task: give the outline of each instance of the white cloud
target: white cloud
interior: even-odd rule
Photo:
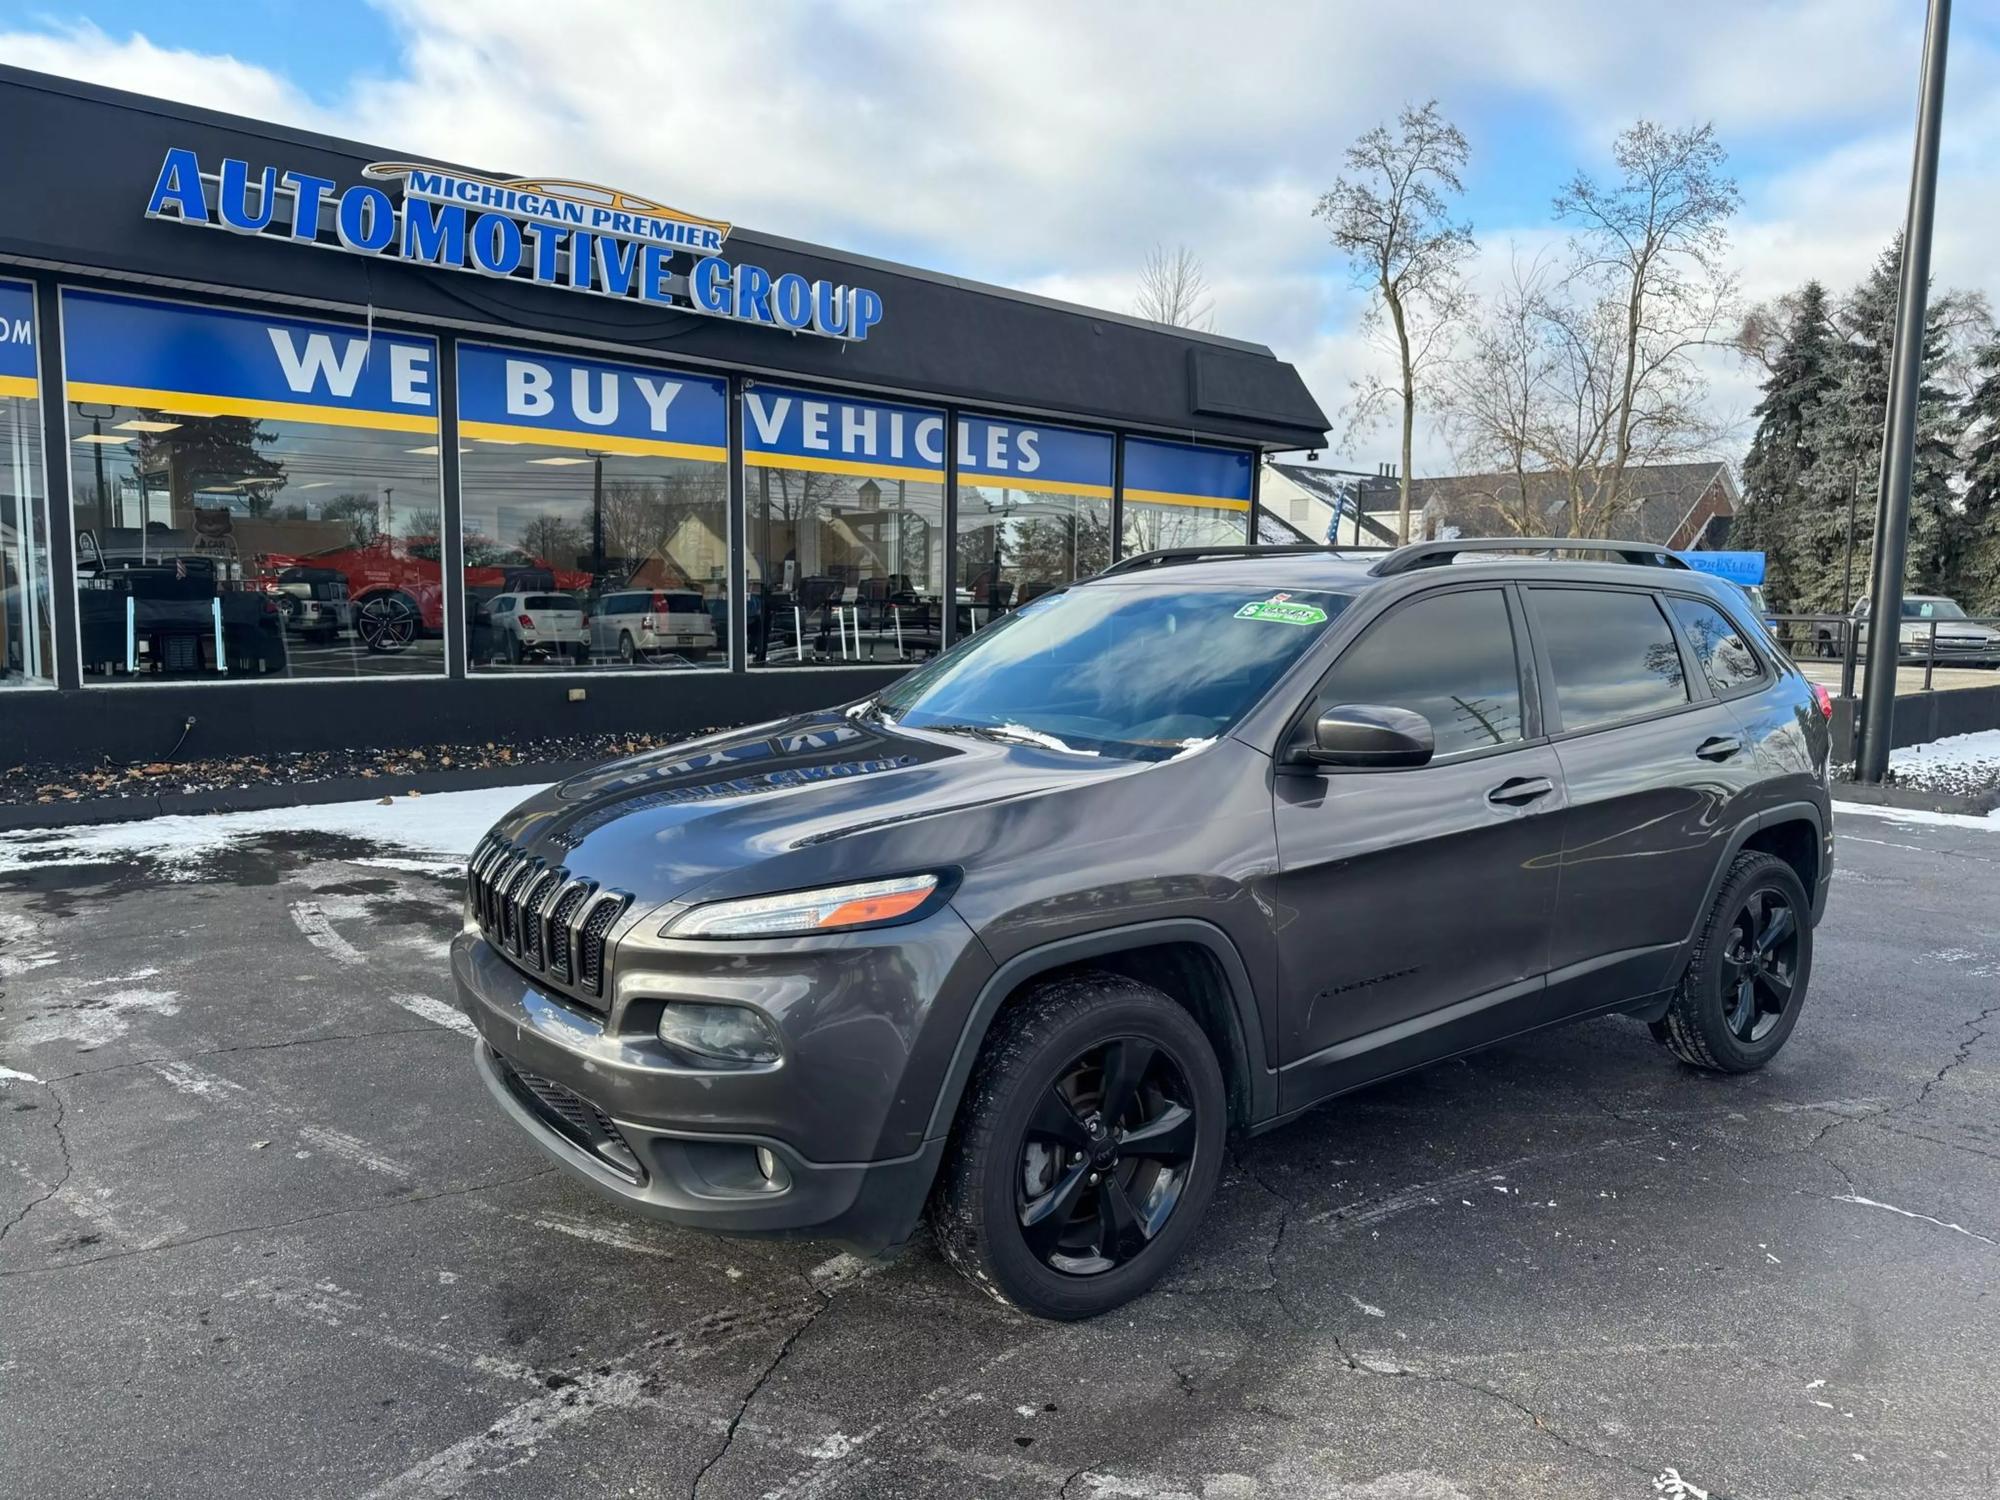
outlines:
[[[0,53],[13,63],[351,136],[392,149],[505,170],[596,178],[748,225],[1123,310],[1150,245],[1188,243],[1207,260],[1220,331],[1266,343],[1299,366],[1338,429],[1349,382],[1373,356],[1354,328],[1359,304],[1310,210],[1354,136],[1410,99],[1436,95],[1474,130],[1475,187],[1508,181],[1510,157],[1539,179],[1503,199],[1540,206],[1572,159],[1602,167],[1612,132],[1643,111],[1672,123],[1712,117],[1747,171],[1738,246],[1746,293],[1768,296],[1813,273],[1839,288],[1856,280],[1901,219],[1921,16],[1896,0],[1690,0],[1664,9],[1552,0],[1531,10],[1460,0],[1404,8],[1294,0],[1257,6],[1162,0],[1144,10],[1040,1],[981,6],[844,0],[817,6],[384,0],[403,49],[395,68],[312,97],[270,69],[78,25],[0,34]],[[1964,25],[1954,55],[1939,279],[1989,285],[2000,123],[1992,52]],[[1480,223],[1485,276],[1510,245],[1558,238],[1532,221]],[[1733,378],[1717,400],[1741,408],[1744,384]],[[1432,436],[1424,467],[1446,460]]]

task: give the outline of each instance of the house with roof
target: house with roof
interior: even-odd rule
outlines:
[[[1532,472],[1451,475],[1414,479],[1411,485],[1412,541],[1522,534],[1567,535],[1571,532],[1569,492],[1565,475]],[[1680,551],[1722,549],[1739,499],[1733,476],[1721,460],[1632,466],[1622,476],[1629,499],[1603,529],[1610,538],[1646,541]],[[1355,545],[1395,544],[1400,481],[1393,475],[1356,473],[1306,464],[1266,462],[1259,504],[1309,535]]]

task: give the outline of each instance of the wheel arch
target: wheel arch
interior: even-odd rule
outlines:
[[[940,1138],[950,1131],[972,1071],[993,1024],[1002,1011],[1035,984],[1056,974],[1083,969],[1105,969],[1155,986],[1189,1010],[1211,1040],[1223,1072],[1233,1127],[1244,1127],[1272,1117],[1277,1107],[1276,1075],[1267,1066],[1263,1026],[1249,972],[1233,941],[1217,926],[1197,919],[1171,919],[1130,925],[1064,939],[1030,949],[1005,962],[988,978],[966,1019],[931,1114],[926,1138]]]
[[[1765,809],[1744,820],[1733,832],[1714,868],[1695,915],[1695,925],[1684,940],[1682,957],[1676,962],[1660,1001],[1638,1013],[1651,1020],[1655,1010],[1663,1014],[1672,989],[1679,984],[1690,960],[1695,936],[1714,903],[1735,859],[1745,851],[1771,853],[1793,867],[1813,907],[1812,918],[1816,923],[1822,906],[1819,881],[1826,828],[1826,814],[1812,802],[1796,802]]]

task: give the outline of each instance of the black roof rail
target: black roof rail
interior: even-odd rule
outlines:
[[[1415,543],[1393,550],[1370,570],[1374,576],[1392,576],[1427,567],[1446,565],[1462,553],[1543,552],[1553,558],[1557,552],[1599,552],[1613,554],[1627,564],[1689,570],[1689,564],[1662,545],[1626,540],[1542,537],[1484,537]]]
[[[1378,555],[1393,552],[1395,548],[1314,543],[1293,544],[1224,545],[1159,549],[1136,554],[1119,560],[1101,572],[1100,577],[1166,566],[1207,561],[1294,555],[1325,555],[1336,558],[1352,553]]]

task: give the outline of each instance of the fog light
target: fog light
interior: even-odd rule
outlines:
[[[761,1015],[745,1007],[670,1001],[664,1008],[657,1031],[662,1043],[694,1066],[716,1069],[759,1067],[777,1063],[782,1053],[776,1034]]]
[[[791,1186],[789,1171],[769,1148],[758,1147],[755,1154],[758,1170],[770,1187],[776,1190],[783,1190]]]

